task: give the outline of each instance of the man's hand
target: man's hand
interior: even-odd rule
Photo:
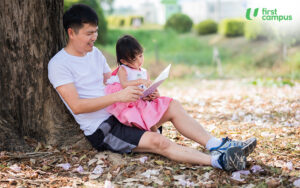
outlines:
[[[137,86],[129,86],[124,89],[120,91],[115,93],[117,98],[117,101],[120,102],[133,102],[139,99],[142,95],[143,89],[142,89]]]

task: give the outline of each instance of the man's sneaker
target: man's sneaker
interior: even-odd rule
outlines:
[[[243,142],[244,141],[236,141],[232,140],[227,137],[225,138],[223,138],[222,141],[221,145],[217,147],[211,148],[210,151],[212,155],[216,155],[222,153],[224,153],[228,148],[233,147],[240,147],[244,153],[244,154],[246,157],[249,156],[250,152],[251,154],[255,148],[257,143],[256,138],[251,138]]]
[[[245,169],[246,163],[246,157],[244,154],[244,153],[240,147],[231,147],[226,150],[226,151],[221,153],[219,159],[218,157],[218,162],[224,171],[236,171]]]

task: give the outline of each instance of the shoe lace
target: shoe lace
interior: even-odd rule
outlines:
[[[223,170],[225,170],[224,157],[225,153],[221,153],[221,154],[218,159],[218,163],[219,163]]]
[[[221,153],[223,153],[218,150],[227,142],[231,140],[231,138],[230,140],[227,136],[226,138],[224,138],[223,137],[222,142],[218,147],[210,149],[210,151],[217,151]]]

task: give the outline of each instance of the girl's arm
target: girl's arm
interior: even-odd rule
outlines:
[[[127,77],[127,73],[124,67],[120,66],[120,67],[117,74],[119,78],[120,82],[120,84],[121,84],[123,88],[125,88],[129,86],[138,86],[143,84],[147,86],[149,85],[148,80],[140,79],[129,81],[128,81]]]
[[[144,101],[151,101],[159,97],[160,97],[160,95],[158,90],[157,88],[154,92],[146,97],[143,98]],[[149,82],[151,82],[149,74],[147,72],[147,78]]]
[[[106,81],[111,77],[111,72],[106,72],[108,73],[103,73],[103,84],[106,85]]]

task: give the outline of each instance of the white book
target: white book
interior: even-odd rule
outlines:
[[[143,98],[153,93],[159,86],[164,80],[168,78],[171,66],[171,64],[169,64],[159,75],[155,80],[148,88],[143,91],[143,95],[140,97]]]

